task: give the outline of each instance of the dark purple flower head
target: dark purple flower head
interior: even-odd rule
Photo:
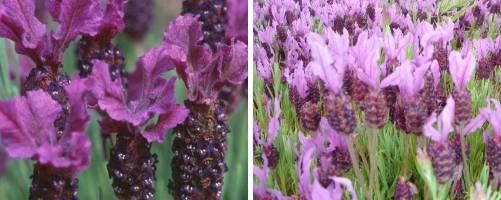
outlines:
[[[64,168],[74,175],[86,168],[90,162],[90,150],[91,145],[90,141],[85,134],[85,129],[89,121],[89,116],[82,101],[85,89],[84,81],[76,80],[65,89],[69,97],[70,107],[70,119],[65,128],[64,133],[58,133],[54,126],[53,122],[58,118],[61,113],[61,107],[59,103],[53,100],[51,96],[45,92],[40,90],[28,92],[26,96],[16,97],[10,100],[0,101],[0,119],[2,122],[0,125],[0,133],[7,152],[12,158],[23,159],[31,158],[42,164],[50,164],[57,168]]]
[[[167,130],[184,121],[188,113],[187,109],[183,106],[176,104],[175,91],[175,76],[167,80],[161,76],[166,72],[172,70],[183,55],[180,49],[175,46],[166,44],[152,49],[141,57],[136,64],[136,71],[128,77],[129,87],[127,91],[122,91],[120,81],[112,81],[109,73],[109,69],[104,62],[95,60],[93,64],[97,66],[90,77],[94,84],[93,93],[97,101],[97,107],[108,114],[112,119],[129,123],[136,127],[143,127],[141,133],[149,142],[156,141],[162,142],[165,134]],[[159,117],[157,123],[150,123],[150,120],[156,115]]]
[[[176,66],[178,74],[183,80],[187,88],[187,96],[190,101],[208,104],[212,103],[216,98],[221,87],[227,84],[241,84],[247,76],[247,46],[243,43],[239,41],[232,41],[230,45],[220,44],[213,52],[208,44],[200,44],[203,37],[202,29],[197,19],[189,14],[177,18],[166,30],[164,34],[164,43],[179,47],[185,55],[184,57],[178,57]]]

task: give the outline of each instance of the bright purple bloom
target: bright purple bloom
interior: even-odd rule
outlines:
[[[248,11],[246,2],[238,0],[230,0],[227,2],[228,6],[228,14],[227,12],[228,20],[228,26],[225,33],[227,38],[229,39],[234,38],[239,40],[247,44],[247,25],[248,27],[247,18],[248,14],[247,16]]]
[[[408,33],[404,35],[401,30],[398,29],[394,31],[394,34],[385,34],[383,41],[383,49],[385,54],[386,60],[396,59],[397,60],[401,62],[405,60],[407,51],[407,46],[411,43],[412,39],[412,34]]]
[[[177,18],[166,30],[164,34],[164,42],[173,46],[178,46],[185,56],[176,57],[176,66],[178,74],[183,80],[187,88],[187,96],[190,101],[208,104],[212,103],[216,98],[221,87],[226,84],[241,84],[247,76],[247,46],[243,43],[239,41],[233,41],[231,45],[220,44],[214,53],[207,44],[200,44],[200,41],[203,37],[202,29],[197,19],[190,15],[185,15]]]
[[[488,54],[490,52],[493,50],[494,50],[494,42],[489,36],[488,38],[480,39],[474,41],[475,46],[477,51],[477,56],[480,58],[485,58]]]
[[[346,68],[341,58],[334,63],[334,59],[332,57],[326,44],[326,40],[321,36],[315,33],[309,33],[307,37],[308,43],[310,45],[311,51],[312,61],[308,65],[308,67],[311,71],[311,73],[325,82],[327,87],[328,88],[335,93],[341,92],[340,91],[344,74]]]
[[[271,197],[272,199],[279,200],[292,200],[292,198],[283,196],[281,192],[267,187],[267,183],[268,175],[270,174],[270,170],[268,166],[268,160],[266,156],[262,155],[263,162],[264,164],[262,169],[254,164],[253,170],[253,174],[259,179],[260,184],[254,183],[253,190],[254,195],[259,199],[266,199]]]
[[[459,91],[466,89],[466,86],[472,75],[475,69],[476,65],[475,59],[473,55],[470,53],[465,57],[463,58],[458,52],[454,51],[450,53],[449,60],[449,64],[450,62],[449,68],[451,76],[455,86],[455,89]]]
[[[423,132],[425,136],[430,137],[434,142],[440,143],[447,142],[449,133],[454,130],[452,124],[454,117],[454,111],[455,103],[452,97],[447,98],[447,103],[445,107],[438,117],[438,123],[436,113],[433,113],[426,123],[423,128]],[[438,128],[434,128],[433,125],[436,121]]]
[[[90,141],[86,136],[84,131],[89,121],[89,117],[82,102],[83,92],[81,82],[77,80],[65,88],[70,97],[70,123],[67,124],[64,133],[57,133],[53,123],[58,118],[62,111],[60,104],[53,100],[51,96],[45,92],[40,90],[28,92],[26,96],[16,97],[10,100],[0,101],[0,119],[4,122],[0,124],[0,133],[7,152],[12,158],[23,159],[29,158],[37,160],[42,164],[52,164],[54,167],[70,169],[73,176],[87,167],[90,162]]]
[[[378,37],[373,36],[369,37],[368,32],[364,31],[359,36],[356,45],[351,48],[350,59],[350,63],[352,64],[352,68],[356,73],[358,78],[363,82],[368,85],[371,90],[379,90],[381,70],[380,67],[377,63],[380,57],[380,41]]]
[[[145,125],[154,115],[158,115],[159,119],[155,124],[151,124],[145,127],[141,133],[149,142],[156,141],[162,142],[165,134],[167,130],[184,121],[189,111],[183,106],[176,104],[174,95],[175,83],[176,78],[173,77],[168,80],[163,79],[161,75],[175,68],[176,61],[184,56],[180,49],[174,46],[166,44],[152,49],[141,57],[136,64],[136,71],[128,77],[129,87],[125,95],[122,90],[120,81],[112,81],[109,75],[109,69],[104,62],[95,60],[93,64],[98,67],[93,72],[90,78],[94,83],[94,87],[93,92],[97,100],[99,108],[107,113],[114,120],[127,122],[137,127]]]
[[[406,60],[401,66],[397,68],[394,72],[386,77],[381,83],[381,88],[386,87],[392,85],[396,85],[399,87],[402,98],[406,100],[414,100],[417,96],[418,92],[423,88],[424,84],[424,76],[429,67],[430,66],[423,66],[416,68],[413,64]]]
[[[498,137],[501,137],[501,105],[498,100],[493,99],[489,99],[488,103],[486,108],[484,108],[480,109],[480,112],[483,117],[488,121],[491,126],[493,130],[494,135]],[[494,109],[491,109],[491,104],[493,104]]]

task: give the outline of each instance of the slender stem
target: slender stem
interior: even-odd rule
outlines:
[[[495,173],[494,174],[494,179],[493,188],[496,192],[498,188],[498,184],[500,183],[498,183],[500,175],[501,174]]]
[[[365,152],[362,146],[359,142],[358,140],[354,140],[352,141],[354,146],[355,150],[360,157],[363,165],[363,169],[365,169],[366,174],[369,174],[369,162],[368,162],[364,153]]]
[[[363,180],[359,166],[357,153],[356,152],[354,148],[352,137],[354,136],[348,136],[346,137],[349,149],[350,156],[351,158],[353,169],[355,173],[356,178],[359,183],[362,190],[367,199],[370,199],[370,195],[367,190],[365,181],[363,181]]]
[[[465,139],[466,139],[463,133],[464,129],[464,125],[461,125],[460,130],[460,136],[459,134],[461,145],[461,149],[463,164],[463,171],[465,176],[466,186],[465,188],[469,188],[471,184],[470,180],[468,162],[466,152],[466,143]]]
[[[406,134],[402,134],[404,138],[404,147],[403,166],[403,174],[405,177],[408,173],[410,159],[409,161],[409,149],[411,148],[410,143],[411,145],[410,137],[412,137]]]
[[[378,130],[374,128],[369,128],[369,134],[368,139],[369,137],[369,143],[368,141],[369,146],[370,170],[369,182],[372,193],[374,193],[375,192],[377,199],[380,199],[379,183],[377,169],[378,171],[377,160],[377,145],[378,143],[377,138],[378,134]]]

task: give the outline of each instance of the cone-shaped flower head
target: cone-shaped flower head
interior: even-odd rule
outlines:
[[[472,53],[470,52],[464,57],[458,52],[454,51],[450,53],[449,59],[450,67],[450,73],[455,86],[455,90],[458,91],[464,91],[466,88],[466,86],[472,75],[475,69],[476,65],[475,59]]]

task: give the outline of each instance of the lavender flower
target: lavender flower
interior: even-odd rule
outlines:
[[[471,107],[472,102],[470,93],[466,86],[472,75],[475,69],[476,65],[473,55],[470,53],[464,58],[457,52],[452,52],[449,58],[450,66],[450,71],[452,79],[454,83],[454,91],[452,95],[454,99],[458,105],[455,109],[456,116],[455,123],[459,125],[465,125],[470,120],[471,116]]]
[[[177,59],[184,55],[179,48],[168,44],[164,44],[149,51],[137,60],[136,71],[128,77],[127,81],[131,83],[126,91],[122,91],[122,84],[120,78],[114,81],[109,74],[110,69],[105,62],[97,60],[92,61],[95,68],[89,78],[93,83],[92,91],[95,101],[95,108],[105,117],[101,122],[102,127],[109,132],[117,132],[117,143],[112,149],[107,171],[113,179],[113,188],[116,195],[121,198],[134,198],[151,199],[154,195],[153,181],[155,180],[155,165],[157,161],[156,155],[150,153],[152,141],[162,142],[168,129],[173,128],[184,121],[188,115],[188,111],[184,106],[176,104],[174,93],[174,83],[176,79],[173,77],[168,80],[162,79],[162,74],[174,69]],[[157,122],[150,121],[157,115]]]
[[[202,198],[217,199],[221,198],[223,183],[223,176],[227,168],[224,160],[226,149],[226,136],[229,131],[225,109],[226,104],[218,97],[223,86],[239,86],[247,77],[247,46],[242,42],[233,40],[213,42],[207,39],[212,37],[204,37],[203,31],[206,27],[201,25],[197,20],[205,20],[199,16],[193,16],[189,13],[177,18],[166,30],[164,34],[164,43],[178,49],[182,56],[174,59],[177,72],[184,82],[187,89],[187,98],[185,104],[189,110],[188,118],[174,129],[175,137],[172,149],[174,153],[172,164],[173,171],[180,172],[173,175],[173,181],[168,185],[176,199]],[[217,35],[219,33],[209,30],[209,34]],[[224,18],[226,16],[208,16]]]
[[[486,108],[482,108],[480,111],[482,117],[488,121],[491,126],[493,130],[493,134],[491,137],[486,130],[484,133],[484,140],[486,144],[486,159],[491,171],[497,176],[501,176],[501,156],[500,152],[501,146],[501,105],[498,100],[490,99]],[[491,104],[494,104],[494,109],[491,108]]]

